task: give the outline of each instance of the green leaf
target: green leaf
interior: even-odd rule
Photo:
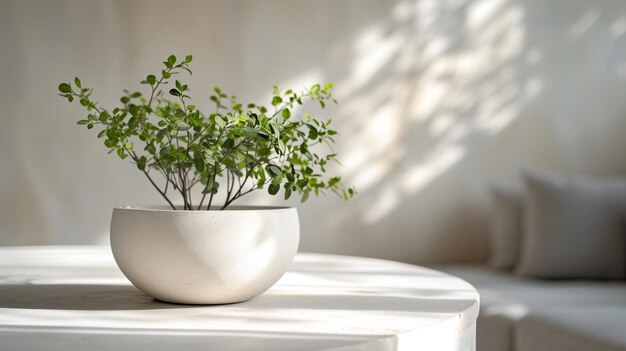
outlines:
[[[172,68],[174,65],[176,61],[176,56],[172,55],[170,55],[167,60],[168,61],[164,62],[167,68]]]
[[[215,124],[219,126],[220,127],[224,127],[226,124],[226,118],[220,115],[216,115],[215,118]]]
[[[319,84],[316,84],[311,87],[311,92],[312,94],[316,94],[320,91],[320,87],[321,88]]]
[[[309,180],[305,178],[303,179],[302,179],[297,183],[298,187],[303,188],[308,185]]]
[[[204,171],[205,163],[203,158],[201,157],[196,157],[194,160],[194,164],[197,170],[201,172],[203,172]]]
[[[285,188],[284,199],[287,200],[289,199],[292,193],[292,192],[291,188]]]
[[[276,195],[280,189],[280,185],[278,184],[270,184],[268,187],[268,193],[271,195]]]
[[[275,177],[281,174],[281,171],[279,167],[275,165],[268,165],[266,169],[269,174],[273,177]]]
[[[74,80],[75,84],[78,88],[82,88],[81,82],[79,78],[77,77],[75,77]]]
[[[218,193],[220,184],[217,182],[208,182],[205,188],[202,192],[204,194],[214,194]]]
[[[274,106],[276,106],[283,102],[282,98],[278,96],[274,96],[271,103]]]
[[[174,96],[181,96],[181,92],[179,90],[175,89],[171,89],[169,90],[169,94],[170,94]]]
[[[271,180],[271,184],[276,184],[280,185],[282,182],[282,178],[279,174],[278,176],[276,176]]]
[[[58,90],[62,93],[70,93],[72,92],[71,87],[68,83],[62,83],[58,86]]]
[[[125,153],[125,152],[124,148],[119,148],[116,150],[119,157],[123,159],[124,159],[128,156]]]
[[[291,111],[288,109],[283,109],[282,112],[282,117],[286,119],[289,119],[291,115]]]
[[[139,123],[139,119],[136,117],[131,117],[128,122],[128,127],[131,129],[135,129]]]
[[[103,123],[107,121],[110,116],[108,112],[106,111],[102,111],[99,115],[99,121]]]
[[[235,145],[235,143],[233,139],[227,138],[221,146],[227,149],[232,149]]]
[[[147,82],[151,85],[155,85],[156,83],[156,76],[154,75],[148,75],[146,79]]]
[[[309,129],[309,136],[308,134],[309,139],[317,139],[317,138],[319,134],[317,129],[313,126],[309,124],[307,124],[307,126]]]
[[[137,116],[137,115],[139,112],[139,107],[136,105],[132,104],[128,106],[129,113],[133,116]]]
[[[202,194],[216,194],[218,192],[218,188],[214,187],[207,186],[202,192]]]
[[[192,62],[192,57],[193,59],[192,55],[187,55],[185,59],[185,63],[189,63]]]
[[[301,201],[303,204],[309,197],[309,192],[305,192],[302,196]]]

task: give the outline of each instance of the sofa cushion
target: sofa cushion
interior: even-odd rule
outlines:
[[[523,318],[517,325],[515,335],[515,351],[546,351],[557,350],[580,351],[626,351],[626,306],[569,306],[565,308],[549,308],[538,310]]]
[[[490,191],[492,205],[491,210],[490,255],[490,266],[501,269],[513,269],[517,263],[519,255],[522,230],[523,208],[523,199],[522,195],[510,190],[507,190],[500,187],[492,187]]]
[[[480,313],[477,322],[477,350],[484,351],[508,351],[513,350],[513,337],[516,326],[519,321],[536,312],[555,307],[568,309],[574,306],[601,307],[626,306],[626,281],[600,281],[570,280],[551,281],[518,276],[499,271],[484,265],[437,266],[437,269],[447,272],[467,281],[479,291],[481,299]]]
[[[609,180],[569,179],[552,175],[528,174],[524,176],[526,195],[524,230],[520,260],[516,271],[521,275],[548,278],[624,279],[626,271],[626,236],[624,222],[626,211],[626,182]]]

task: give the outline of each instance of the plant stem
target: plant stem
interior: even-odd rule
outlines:
[[[180,181],[182,185],[180,192],[183,198],[184,206],[184,210],[187,210],[188,208],[187,192],[186,187],[186,183],[182,176],[181,170],[179,167],[178,172],[178,174]]]
[[[212,181],[212,185],[214,186],[217,174],[217,162],[214,167],[214,171]],[[214,195],[214,193],[215,192],[211,191],[211,196],[210,194],[209,201],[207,206],[207,210],[210,210],[210,206],[211,206]]]
[[[190,179],[187,188],[187,192],[188,204],[189,210],[193,210],[192,196],[192,192],[191,191],[194,184],[193,184]],[[188,171],[186,170],[184,171],[185,175],[185,179],[188,180]]]
[[[176,210],[176,208],[166,195],[156,184],[149,175],[147,171],[144,170],[143,172],[146,176],[150,182],[154,187],[162,196],[167,202],[173,210]]]
[[[254,185],[252,188],[232,198],[230,201],[226,202],[225,203],[221,208],[221,210],[223,210],[227,208],[227,206],[228,206],[237,199],[257,189],[256,185],[255,187]]]
[[[200,210],[201,209],[205,199],[206,195],[206,194],[205,192],[202,196],[201,200],[196,210]]]

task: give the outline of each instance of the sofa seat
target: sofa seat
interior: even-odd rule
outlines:
[[[439,266],[435,268],[462,278],[476,287],[480,294],[481,302],[480,314],[477,323],[477,351],[573,350],[626,350],[626,281],[545,280],[520,277],[480,265],[457,265],[455,266]]]
[[[515,350],[524,351],[548,351],[557,350],[580,351],[621,351],[626,350],[626,306],[586,306],[578,307],[574,306],[570,308],[549,308],[535,311],[524,318],[518,323],[515,333]]]

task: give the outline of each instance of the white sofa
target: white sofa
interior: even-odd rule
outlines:
[[[477,323],[477,351],[530,351],[565,350],[605,351],[626,350],[626,181],[621,178],[605,178],[526,172],[521,177],[523,191],[493,187],[490,194],[492,199],[490,243],[491,253],[489,261],[483,265],[437,267],[464,279],[476,287],[481,297],[481,308]]]
[[[551,280],[521,277],[504,271],[499,271],[484,265],[466,265],[462,266],[440,266],[436,268],[455,275],[466,280],[477,288],[481,297],[481,309],[477,324],[477,351],[542,351],[546,350],[591,351],[605,351],[626,350],[626,281],[558,280]]]

